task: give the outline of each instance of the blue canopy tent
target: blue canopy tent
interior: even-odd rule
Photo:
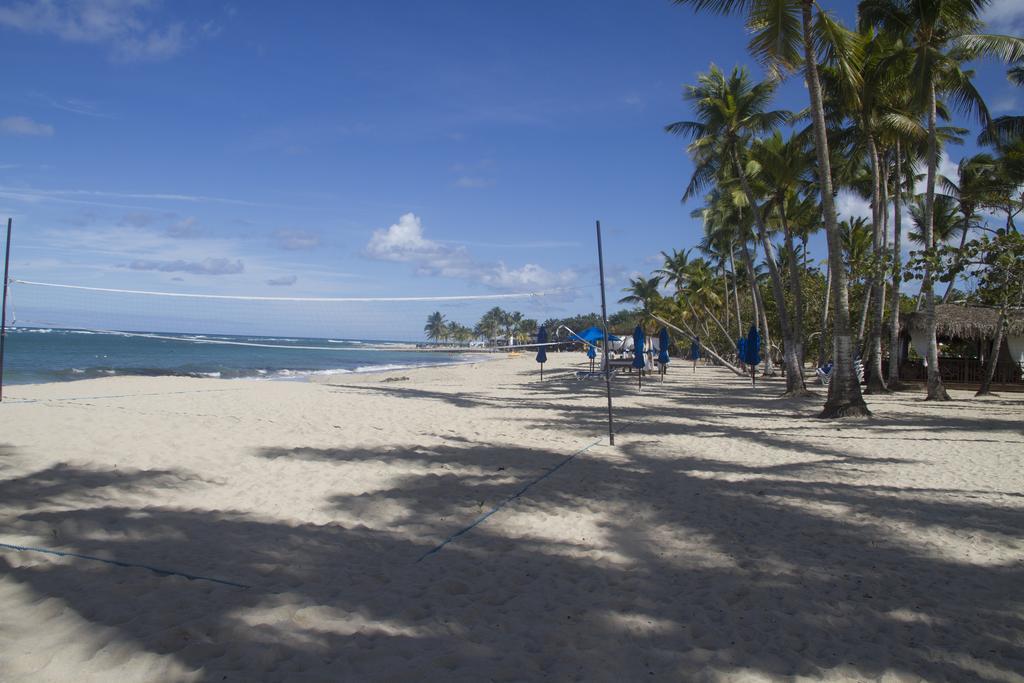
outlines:
[[[659,331],[658,339],[659,347],[658,362],[662,381],[664,381],[664,377],[667,367],[670,360],[668,350],[671,342],[668,331],[666,327],[662,327]]]
[[[761,340],[758,332],[756,326],[752,325],[745,340],[744,351],[744,362],[749,366],[751,371],[752,385],[756,387],[755,370],[756,366],[761,362],[760,351],[760,346]]]
[[[543,380],[543,364],[547,361],[546,347],[544,346],[548,341],[548,335],[545,326],[541,325],[537,334],[537,344],[540,346],[536,358],[536,362],[540,363],[540,379]]]
[[[573,340],[580,341],[589,344],[595,344],[599,341],[603,341],[605,332],[601,329],[593,326],[577,334],[570,331],[570,335]],[[608,341],[620,341],[621,338],[611,334],[608,334]]]
[[[690,353],[691,358],[693,361],[693,370],[695,374],[697,360],[701,357],[700,346],[700,342],[699,337],[694,337],[691,344]]]
[[[638,386],[642,386],[642,380],[643,370],[646,364],[644,359],[645,341],[645,334],[641,326],[637,325],[634,330],[633,334],[634,348],[634,357],[631,365],[638,370]]]

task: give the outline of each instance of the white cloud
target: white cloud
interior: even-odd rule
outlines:
[[[166,59],[180,52],[186,42],[184,25],[177,23],[156,26],[146,17],[160,4],[155,0],[24,0],[0,9],[0,24],[31,33],[56,35],[65,41],[94,44],[109,44],[114,58],[125,61]],[[211,31],[201,30],[202,36],[213,37]]]
[[[937,169],[939,176],[945,176],[955,182],[958,177],[958,165],[959,161],[953,162],[946,150],[941,153],[938,169]],[[921,172],[927,172],[926,166]],[[922,193],[924,190],[923,183],[922,185]],[[938,175],[937,182],[938,184]]]
[[[186,272],[201,275],[221,275],[238,274],[244,272],[244,263],[239,259],[232,260],[225,258],[207,258],[200,261],[175,260],[171,261],[153,260],[136,260],[129,263],[127,267],[133,270],[170,272]]]
[[[840,191],[836,199],[836,209],[837,213],[841,219],[845,218],[858,217],[871,218],[871,208],[870,201],[848,191]]]
[[[37,122],[25,116],[8,116],[10,117],[0,118],[0,130],[8,134],[26,136],[42,136],[47,137],[52,136],[55,132],[53,126]]]
[[[279,248],[290,251],[306,250],[313,249],[319,246],[321,242],[320,236],[315,233],[306,231],[299,230],[283,229],[275,232],[273,236]]]
[[[425,237],[421,220],[415,214],[407,213],[400,217],[399,221],[388,228],[374,231],[365,251],[369,257],[382,260],[417,264],[416,272],[421,275],[457,278],[477,282],[496,289],[536,289],[566,285],[577,279],[577,273],[569,269],[557,272],[549,271],[536,264],[527,264],[519,268],[510,268],[503,262],[488,264],[475,261],[463,246],[454,247]]]
[[[376,259],[390,261],[427,261],[451,254],[458,250],[450,249],[439,243],[425,238],[420,218],[412,213],[406,213],[400,217],[398,222],[385,229],[374,231],[366,249],[368,255]]]
[[[981,17],[990,31],[1008,33],[1018,29],[1024,28],[1024,5],[1018,0],[993,0],[982,12]]]

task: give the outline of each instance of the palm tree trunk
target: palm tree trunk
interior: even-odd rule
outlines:
[[[743,336],[743,325],[740,304],[740,298],[738,292],[738,285],[734,257],[732,252],[730,252],[729,257],[730,266],[732,273],[733,297],[736,310],[736,321],[738,328],[738,336]]]
[[[952,265],[952,275],[947,288],[941,300],[942,305],[948,303],[954,292],[954,287],[957,273],[962,257],[963,250],[967,239],[969,228],[969,222],[968,213],[973,213],[973,211],[964,211],[965,216],[963,221],[963,225],[960,243]]]
[[[833,302],[834,306],[833,347],[834,368],[827,399],[819,418],[835,418],[849,416],[869,416],[870,412],[863,398],[853,364],[847,277],[845,271],[837,218],[834,202],[830,160],[821,84],[818,72],[812,25],[812,12],[813,0],[801,0],[801,18],[805,58],[804,69],[811,102],[811,109],[823,219],[827,239],[830,267],[834,281]]]
[[[725,326],[727,329],[730,325],[730,305],[729,284],[724,261],[720,261],[720,275],[723,279],[724,299]],[[726,332],[726,338],[730,335]]]
[[[893,258],[890,315],[889,371],[888,386],[895,389],[899,383],[899,367],[901,360],[899,356],[900,293],[901,275],[902,204],[901,200],[903,191],[901,173],[902,156],[900,143],[897,139],[895,153],[895,184],[893,196],[894,216],[894,223],[892,253]]]
[[[877,178],[876,187],[876,201],[878,220],[875,227],[874,242],[874,256],[872,274],[874,308],[868,346],[868,372],[867,393],[888,393],[882,371],[882,334],[885,310],[884,284],[884,274],[880,268],[880,263],[885,251],[885,244],[887,233],[888,204],[886,196],[887,176],[884,170],[884,155],[880,153],[875,142],[871,140],[874,173]]]
[[[738,152],[733,148],[733,160],[737,174],[752,210],[768,268],[783,339],[783,359],[786,369],[786,390],[782,396],[798,396],[807,393],[799,360],[799,348],[792,335],[792,327],[785,299],[785,286],[775,257],[774,248],[769,237],[760,209],[756,204],[755,198],[739,159]],[[770,354],[770,346],[765,335],[765,355],[766,373]]]
[[[872,299],[872,293],[873,285],[870,276],[864,284],[864,300],[860,315],[859,331],[858,331],[856,348],[862,350],[864,346],[865,333],[869,310]]]
[[[769,375],[775,373],[770,358],[770,335],[764,305],[756,279],[756,272],[754,268],[753,260],[746,242],[741,243],[741,251],[748,276],[750,282],[755,322],[761,329],[762,342],[765,353],[763,354],[764,374]]]
[[[736,352],[738,353],[738,349],[735,342],[731,339],[726,327],[718,319],[707,307],[708,306],[702,304],[702,307],[708,317],[715,322],[719,329],[724,333],[725,337]]]
[[[733,365],[720,356],[707,342],[701,340],[700,345],[705,352],[720,364],[741,377],[746,378],[747,373]],[[688,335],[692,338],[697,336],[689,326],[684,321],[680,320],[680,323],[685,330],[678,327],[671,323],[656,316],[653,316],[655,320],[677,331],[678,333]]]
[[[922,287],[925,306],[925,331],[927,338],[928,385],[926,400],[951,400],[942,383],[939,364],[936,334],[936,319],[933,274],[930,264],[926,264]],[[936,98],[934,82],[929,84],[928,111],[928,166],[925,197],[924,242],[928,253],[934,253],[934,197],[938,160],[936,115]]]
[[[826,285],[820,329],[819,344],[819,352],[817,366],[820,367],[824,366],[827,360],[825,341],[827,337],[830,295],[831,295],[832,277],[830,264],[826,264],[827,273],[826,278]]]
[[[804,301],[802,289],[800,266],[796,256],[792,230],[789,226],[785,211],[780,212],[785,238],[785,247],[788,253],[790,286],[794,297],[793,336],[802,374],[805,357]]]
[[[992,348],[987,359],[986,365],[981,385],[975,396],[991,395],[991,384],[993,380],[998,361],[1000,348],[1002,344],[1006,323],[1006,307],[1000,309],[996,333]]]
[[[688,298],[684,296],[681,292],[677,290],[677,294],[687,305],[692,315],[693,315],[694,323],[700,325],[702,331],[706,337],[710,337],[710,330],[704,321],[697,313]]]

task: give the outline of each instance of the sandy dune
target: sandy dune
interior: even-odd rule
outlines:
[[[155,378],[119,378],[14,388],[0,408],[0,542],[96,556],[245,584],[248,589],[94,561],[0,548],[0,679],[6,681],[517,680],[756,680],[1024,681],[1024,396],[1018,394],[933,405],[910,393],[871,399],[874,420],[841,424],[811,420],[820,400],[793,403],[776,399],[782,384],[766,381],[753,392],[739,379],[716,369],[673,367],[665,384],[616,380],[617,446],[607,446],[603,384],[572,379],[583,356],[553,353],[542,384],[529,356],[458,367],[338,377],[330,384]],[[439,551],[418,561],[428,551],[578,451],[578,456]]]

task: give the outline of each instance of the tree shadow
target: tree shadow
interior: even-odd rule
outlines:
[[[436,447],[259,449],[251,466],[270,458],[294,458],[313,476],[339,476],[348,467],[377,459],[396,473],[384,484],[359,496],[336,494],[329,499],[341,522],[317,525],[236,512],[103,504],[88,492],[122,489],[138,492],[175,478],[179,487],[203,485],[185,472],[129,477],[103,470],[59,467],[25,475],[2,490],[14,492],[8,510],[36,496],[48,509],[7,512],[12,524],[27,531],[62,526],[61,549],[189,570],[253,586],[245,590],[92,563],[6,553],[0,556],[0,573],[38,598],[57,598],[94,626],[103,638],[179,661],[197,680],[322,678],[372,680],[443,678],[447,680],[683,680],[722,671],[744,676],[879,676],[890,670],[930,680],[1007,680],[1022,670],[1021,563],[970,562],[943,547],[938,539],[971,537],[988,544],[1020,544],[1024,515],[1019,507],[966,499],[966,490],[919,490],[820,480],[833,459],[778,466],[737,465],[683,452],[664,454],[660,443],[642,438],[581,456],[494,516],[420,563],[417,558],[479,515],[470,502],[480,496],[492,505],[512,495],[564,457],[545,450],[451,439]],[[891,464],[885,460],[867,459],[876,472]],[[384,505],[395,514],[379,518],[373,512]]]

